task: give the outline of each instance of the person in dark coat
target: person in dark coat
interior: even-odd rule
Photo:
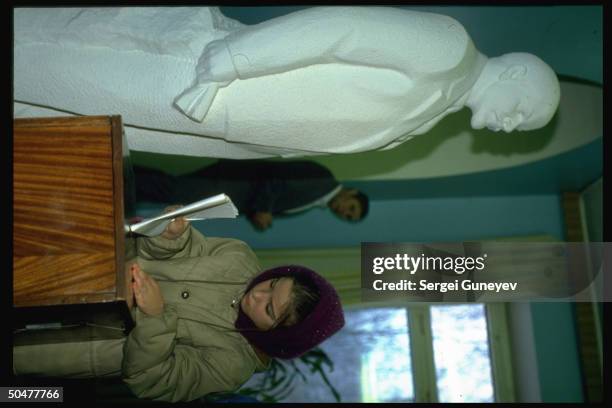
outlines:
[[[368,211],[369,201],[367,196],[355,189],[349,189],[341,185],[327,168],[315,162],[309,161],[224,160],[220,160],[213,164],[185,175],[173,176],[156,169],[134,166],[136,197],[137,202],[174,203],[186,204],[221,193],[227,194],[236,206],[240,213],[244,214],[257,229],[264,230],[270,227],[275,216],[292,214],[318,207],[328,207],[342,220],[356,221],[363,219]]]

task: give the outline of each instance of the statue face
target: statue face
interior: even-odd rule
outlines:
[[[496,132],[501,130],[508,132],[515,130],[530,130],[539,128],[545,125],[552,115],[550,106],[542,102],[541,98],[533,88],[514,83],[495,83],[487,89],[473,109],[473,113],[470,125],[475,129],[487,128]]]
[[[480,129],[485,127],[494,131],[533,130],[545,126],[551,119],[558,107],[560,98],[560,86],[555,73],[550,67],[536,56],[525,53],[512,53],[489,59],[484,71],[490,81],[488,85],[479,92],[470,105],[473,112],[471,123],[473,128]]]

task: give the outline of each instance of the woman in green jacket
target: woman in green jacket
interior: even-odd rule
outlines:
[[[120,339],[38,345],[18,346],[13,347],[14,371],[16,375],[77,378],[121,376],[135,396],[166,401],[190,401],[214,392],[230,392],[236,390],[250,378],[254,372],[265,370],[271,358],[294,358],[316,346],[339,330],[344,324],[344,317],[337,293],[329,283],[313,271],[299,266],[278,267],[262,272],[254,253],[244,242],[232,239],[205,237],[189,225],[182,217],[170,224],[161,236],[152,238],[138,237],[137,242],[137,260],[131,267],[133,291],[137,307],[132,311],[136,325],[126,338]]]

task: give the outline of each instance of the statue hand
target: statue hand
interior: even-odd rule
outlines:
[[[174,101],[174,106],[191,119],[197,122],[202,122],[207,114],[217,94],[218,88],[227,86],[238,77],[233,64],[231,55],[224,40],[216,40],[209,43],[204,50],[196,67],[196,79],[195,84],[184,90]]]
[[[207,83],[212,82],[217,83],[220,87],[226,86],[231,82],[237,78],[237,74],[235,70],[231,55],[227,46],[224,40],[215,40],[208,44],[199,60],[196,70],[199,83]]]

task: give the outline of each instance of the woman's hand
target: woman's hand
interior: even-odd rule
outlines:
[[[131,267],[132,279],[133,279],[132,286],[136,302],[141,311],[146,314],[152,316],[158,316],[163,312],[164,302],[158,283],[151,277],[141,270],[138,264],[134,263]]]
[[[167,239],[172,240],[176,239],[181,236],[184,232],[189,226],[189,222],[183,217],[178,217],[168,224],[165,230],[161,235],[163,237]],[[166,208],[164,212],[167,213],[175,210],[181,207],[181,205],[175,205]]]

